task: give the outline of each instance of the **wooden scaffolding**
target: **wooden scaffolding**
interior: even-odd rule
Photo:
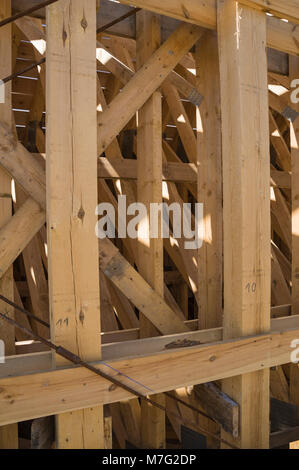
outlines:
[[[0,448],[126,448],[129,444],[139,448],[181,448],[182,425],[206,436],[207,447],[267,448],[298,447],[299,427],[299,0],[58,0],[0,27],[0,79],[5,82],[5,102],[0,104],[0,294],[37,316],[43,323],[0,300],[0,312],[34,333],[63,347],[159,404],[160,408],[80,366],[76,367],[12,324],[0,319],[0,339],[4,341],[6,360],[0,367]],[[118,210],[118,196],[126,196],[127,204],[169,203],[182,208],[184,203],[203,203],[202,247],[186,249],[186,237],[151,238],[148,215],[139,221],[137,239],[120,236],[125,221],[116,217],[116,238],[99,240],[95,235],[97,205],[105,201]],[[40,4],[42,0],[0,0],[0,21]]]

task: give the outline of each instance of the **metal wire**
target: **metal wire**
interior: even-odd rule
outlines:
[[[50,327],[49,323],[46,322],[41,319],[35,315],[31,313],[25,309],[21,307],[14,302],[10,300],[4,296],[0,294],[0,300],[8,304],[21,312],[31,318],[43,325],[49,328],[51,328]]]
[[[98,34],[105,31],[111,27],[112,26],[134,15],[139,11],[141,11],[141,8],[134,8],[134,9],[130,11],[118,18],[97,29],[97,34]]]
[[[44,58],[37,62],[32,64],[28,66],[22,70],[14,73],[1,80],[5,83],[6,83],[23,74],[46,62],[46,58]]]

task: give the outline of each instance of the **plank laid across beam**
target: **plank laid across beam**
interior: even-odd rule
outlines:
[[[140,386],[134,381],[134,387],[144,394],[158,393],[195,384],[199,384],[266,369],[274,366],[289,363],[291,350],[290,345],[294,338],[298,338],[299,332],[299,325],[297,319],[297,325],[290,330],[280,331],[249,337],[172,350],[167,349],[161,353],[146,354],[134,357],[109,362],[108,366],[113,366],[114,372],[102,362],[97,363],[99,368],[133,387],[132,381],[121,376],[118,371],[139,382]],[[15,377],[0,378],[0,425],[11,423],[88,407],[120,401],[132,398],[129,393],[118,387],[111,387],[111,383],[87,370],[80,367],[73,367],[65,369],[43,372]]]
[[[223,328],[218,328],[203,330],[198,330],[198,319],[185,321],[186,326],[191,330],[187,333],[180,333],[172,335],[165,335],[152,339],[147,339],[139,340],[140,336],[139,328],[134,328],[127,330],[120,330],[105,332],[101,332],[102,344],[102,360],[116,359],[129,355],[135,355],[139,353],[143,353],[158,352],[164,350],[166,345],[170,343],[174,346],[176,341],[184,339],[200,342],[201,344],[222,341],[223,337]],[[36,366],[32,367],[32,362],[33,354],[42,352],[48,350],[46,346],[37,341],[26,341],[28,339],[26,336],[25,341],[21,340],[16,343],[17,358],[8,358],[6,364],[1,366],[0,377],[11,376],[13,370],[13,375],[21,375],[26,372],[45,370],[48,366],[42,367],[38,360]],[[286,315],[289,315],[290,306],[271,307],[273,315],[277,315],[280,308],[280,315],[276,318],[271,319],[271,332],[282,331],[286,329],[297,328],[298,316],[282,318]],[[19,363],[20,355],[27,355],[21,357],[21,363]],[[9,363],[13,364],[12,369],[10,369]]]
[[[167,0],[163,2],[159,0],[120,0],[120,3],[143,8],[164,15],[211,29],[216,29],[217,20],[216,17],[216,0],[183,0]],[[267,45],[275,49],[291,54],[298,55],[299,53],[298,43],[299,39],[299,32],[297,28],[294,28],[294,24],[290,23],[286,23],[275,17],[267,17]],[[280,4],[285,3],[277,0],[276,4]],[[297,23],[298,21],[298,13],[297,15]]]
[[[188,346],[219,342],[223,340],[223,327],[204,330],[197,330],[197,325],[193,319],[185,322],[193,331],[168,335],[139,339],[139,329],[123,330],[102,333],[102,361],[120,360],[125,357],[133,357],[143,355],[155,354],[178,348],[183,342]],[[0,373],[0,378],[25,375],[24,374],[45,371],[52,369],[51,352],[47,350],[45,346],[35,341],[32,348],[32,344],[16,343],[18,355],[6,358],[6,363],[1,366]],[[284,317],[271,320],[271,333],[281,332],[286,330],[297,329],[299,325],[299,316]]]

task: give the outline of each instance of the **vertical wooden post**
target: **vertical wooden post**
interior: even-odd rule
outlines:
[[[11,25],[0,28],[0,78],[10,75],[12,68],[12,34]],[[0,227],[6,224],[12,214],[11,179],[3,169],[0,169]],[[18,424],[13,424],[8,426],[0,427],[0,448],[7,449],[18,448]],[[5,354],[6,356],[15,354],[15,332],[13,327],[2,321],[0,323],[0,338],[5,342]],[[5,85],[5,103],[0,103],[0,119],[9,125],[13,126],[11,103],[11,81]],[[13,300],[13,268],[12,265],[1,279],[0,284],[0,293]],[[2,0],[0,6],[0,18],[1,20],[11,15],[11,0]],[[5,312],[13,317],[13,309],[3,302],[0,302],[0,311]]]
[[[162,118],[161,95],[157,90],[138,113],[137,148],[138,175],[137,186],[138,202],[145,204],[149,213],[150,203],[162,203]],[[149,218],[141,222],[138,228],[138,246],[139,270],[144,279],[163,297],[163,242],[161,238],[151,240],[149,232]],[[160,16],[146,11],[142,11],[137,14],[137,70],[143,65],[160,45]],[[165,448],[165,413],[143,401],[141,407],[141,443],[144,448]],[[157,331],[153,326],[141,313],[140,318],[140,331],[141,337],[155,336]],[[165,405],[164,395],[157,395],[154,399]]]
[[[292,186],[292,314],[294,315],[299,314],[299,117],[295,121],[290,123],[291,143]],[[290,373],[290,401],[299,407],[299,365],[291,364]],[[294,56],[289,56],[289,69],[290,81],[292,81],[299,78],[299,58]],[[299,442],[291,443],[291,448],[298,448]],[[292,103],[292,105],[299,113],[299,104]]]
[[[199,250],[199,261],[198,265],[199,285],[198,301],[199,311],[199,320],[201,329],[212,328],[222,326],[222,227],[223,223],[222,216],[222,153],[219,65],[217,35],[213,32],[207,32],[201,40],[196,49],[196,67],[200,86],[199,90],[205,98],[197,112],[198,160],[198,202],[204,204],[204,240],[203,245]]]
[[[198,292],[199,324],[201,329],[207,329],[222,326],[222,312],[223,306],[222,283],[223,277],[222,228],[223,224],[222,211],[222,153],[219,64],[217,34],[208,30],[197,45],[195,55],[197,76],[199,81],[199,91],[204,97],[202,104],[197,109],[197,132],[198,202],[203,203],[204,215],[204,237],[203,244],[198,253],[198,273],[199,283]],[[212,422],[208,422],[205,418],[198,416],[199,421],[201,426],[207,426],[207,430],[216,434],[220,427]],[[207,446],[213,448],[218,444],[216,440],[207,437]]]
[[[48,34],[47,65],[47,214],[49,252],[49,279],[52,337],[55,342],[64,346],[88,361],[101,359],[98,241],[95,234],[95,210],[97,203],[97,133],[96,106],[96,0],[61,0],[48,8],[47,19]],[[57,443],[59,448],[104,448],[103,407],[98,407],[57,415]],[[56,363],[60,365],[64,363],[56,356]]]
[[[218,30],[221,89],[223,158],[224,236],[224,339],[249,335],[270,331],[270,195],[269,190],[270,172],[266,43],[266,14],[244,6],[233,0],[218,0]],[[240,404],[240,437],[237,444],[244,448],[267,448],[269,444],[269,371],[267,369],[225,380],[223,384],[224,391]]]

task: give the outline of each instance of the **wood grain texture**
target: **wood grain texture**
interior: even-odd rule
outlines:
[[[11,177],[0,167],[0,228],[2,228],[11,220],[12,214]],[[0,77],[4,77],[12,74],[12,28],[10,24],[0,29]],[[0,448],[5,449],[13,449],[18,448],[18,429],[17,425],[13,425],[6,427],[0,427]],[[11,82],[5,85],[5,103],[0,103],[0,120],[4,122],[7,128],[12,132],[13,126],[13,118],[11,108]],[[0,338],[5,342],[5,355],[10,355],[15,353],[15,328],[1,320],[0,325]],[[14,296],[13,279],[13,269],[10,263],[3,273],[0,282],[0,293],[5,296],[13,300]],[[0,7],[0,20],[11,16],[11,0],[2,0]],[[3,302],[0,302],[0,310],[13,318],[15,310]]]
[[[270,204],[269,191],[270,169],[266,45],[266,17],[263,13],[243,6],[232,0],[218,0],[218,31],[220,66],[223,157],[223,209],[224,231],[224,338],[266,332],[270,330]],[[243,448],[267,448],[269,444],[269,370],[264,370],[231,379],[223,382],[223,391],[239,404],[241,416],[239,445]]]
[[[47,60],[47,219],[49,254],[49,284],[51,319],[51,334],[54,341],[80,355],[86,360],[94,360],[100,357],[100,313],[98,243],[94,229],[96,221],[95,212],[97,201],[96,76],[96,0],[64,0],[50,6],[47,10],[47,31],[48,37]],[[97,407],[61,415],[56,418],[58,448],[104,448],[103,407]],[[65,364],[58,356],[55,361],[60,365]]]
[[[109,362],[115,371],[98,361],[98,367],[132,386],[132,382],[120,377],[118,370],[149,388],[134,384],[134,388],[145,394],[159,393],[177,388],[214,381],[243,374],[248,374],[257,370],[261,373],[271,367],[288,363],[290,359],[290,344],[293,338],[299,337],[298,317],[290,330],[282,331],[284,327],[278,327],[278,331],[267,334],[224,341],[173,350],[165,350],[161,353],[143,354]],[[111,387],[111,383],[81,368],[72,367],[64,369],[26,375],[18,377],[8,377],[0,379],[0,424],[3,425],[22,420],[45,416],[102,404],[112,403],[131,398],[130,394],[119,388]],[[256,397],[256,390],[251,390],[252,394]]]

